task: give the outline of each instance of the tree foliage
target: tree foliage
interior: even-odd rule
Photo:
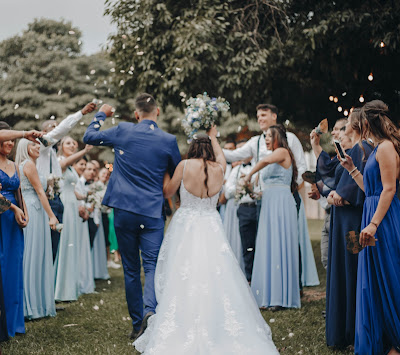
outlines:
[[[357,105],[361,94],[366,100],[380,98],[387,102],[395,113],[399,113],[399,78],[400,7],[399,2],[370,0],[361,1],[327,0],[317,1],[270,0],[228,1],[210,0],[196,1],[168,0],[160,2],[152,0],[131,1],[121,0],[114,2],[106,0],[106,12],[117,26],[118,32],[110,38],[110,56],[116,65],[117,81],[123,80],[125,84],[119,88],[125,95],[145,91],[153,93],[165,106],[169,104],[182,107],[185,96],[193,96],[204,91],[216,96],[223,96],[230,101],[234,115],[243,112],[254,117],[255,106],[262,102],[274,102],[281,110],[282,116],[299,126],[311,126],[327,116],[331,122],[344,114],[338,111],[338,105],[345,110]],[[339,98],[338,104],[327,100],[331,95]],[[372,71],[374,78],[373,82],[368,80],[368,76]]]

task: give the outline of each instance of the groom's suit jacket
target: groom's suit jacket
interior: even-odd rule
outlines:
[[[113,147],[115,151],[115,159],[111,176],[103,201],[103,205],[128,211],[149,217],[158,218],[162,217],[163,203],[163,178],[166,171],[172,175],[181,158],[175,136],[160,130],[155,122],[150,120],[144,120],[137,124],[125,122],[117,126],[104,131],[99,131],[101,126],[100,122],[106,118],[105,112],[98,112],[95,117],[94,121],[89,125],[83,139],[86,144],[108,146]]]

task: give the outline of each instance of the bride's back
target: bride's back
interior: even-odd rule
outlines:
[[[185,163],[185,167],[183,177],[183,183],[186,190],[190,193],[200,198],[212,197],[220,192],[223,182],[224,175],[223,168],[217,162],[207,161],[207,175],[205,171],[205,164],[203,159],[188,159]],[[206,176],[207,178],[207,188],[205,183]],[[208,195],[207,193],[208,186]]]

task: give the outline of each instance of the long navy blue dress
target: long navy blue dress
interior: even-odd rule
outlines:
[[[346,248],[346,242],[345,235],[350,231],[360,232],[364,198],[364,194],[348,173],[337,163],[337,158],[331,164],[335,167],[334,184],[327,180],[328,184],[346,201],[351,204],[340,207],[332,206],[331,211],[331,217],[328,254],[326,301],[326,337],[327,345],[341,348],[354,344],[357,273],[358,255],[349,253]],[[353,160],[354,164],[362,173],[367,159],[372,150],[371,146],[363,141],[363,150],[358,144],[346,152]],[[318,161],[319,165],[323,165],[324,155]]]
[[[386,354],[393,346],[400,352],[400,299],[399,295],[400,275],[400,202],[395,195],[389,209],[378,228],[376,235],[377,241],[375,246],[366,248],[359,253],[357,289],[357,303],[355,337],[355,353],[359,355],[369,355]],[[373,216],[376,211],[383,187],[379,165],[375,158],[379,145],[370,156],[365,167],[364,179],[365,199],[362,224],[363,229],[371,222]],[[399,185],[397,180],[397,191]]]
[[[6,317],[4,301],[3,290],[2,286],[1,267],[0,270],[0,342],[4,341],[8,339],[7,325],[6,321]]]
[[[8,335],[13,336],[17,333],[25,333],[24,315],[23,308],[23,264],[24,242],[23,232],[16,221],[13,211],[9,210],[0,215],[0,266],[2,274],[2,279]],[[20,182],[17,171],[10,177],[4,171],[0,170],[0,182],[2,186],[1,194],[14,204],[17,204],[13,193],[19,188]]]

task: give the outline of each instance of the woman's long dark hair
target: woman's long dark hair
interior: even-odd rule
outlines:
[[[361,119],[366,120],[368,124],[367,129],[367,133],[372,133],[372,135],[380,140],[390,140],[393,144],[398,155],[400,156],[400,134],[397,128],[394,124],[389,117],[389,110],[387,105],[383,101],[379,100],[374,100],[367,103],[362,107],[361,112]]]
[[[216,160],[215,154],[209,136],[205,134],[197,134],[190,144],[187,156],[188,159],[203,159],[204,164],[204,168],[205,178],[204,184],[207,190],[207,196],[209,196],[208,183],[208,170],[207,161],[215,162]]]
[[[298,185],[297,183],[298,171],[295,159],[293,153],[289,147],[286,134],[286,129],[281,125],[274,125],[268,128],[271,132],[272,140],[271,144],[274,150],[275,143],[277,143],[278,147],[282,147],[286,149],[289,153],[291,159],[293,172],[292,175],[291,190],[293,194],[297,189]]]

